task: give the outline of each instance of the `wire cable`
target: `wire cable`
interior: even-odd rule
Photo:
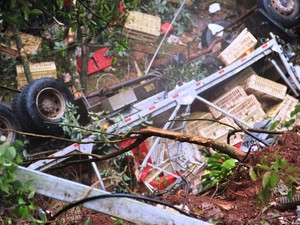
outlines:
[[[54,220],[62,214],[70,209],[86,202],[101,199],[114,198],[118,198],[123,197],[132,199],[141,200],[147,201],[163,205],[171,208],[177,211],[186,216],[196,218],[196,217],[188,213],[183,210],[176,207],[168,203],[155,199],[149,198],[149,197],[134,195],[128,194],[124,194],[114,193],[112,194],[106,194],[89,197],[85,198],[75,202],[71,203],[65,207],[63,208],[50,218],[49,222],[45,223],[47,224],[51,224],[49,223]]]

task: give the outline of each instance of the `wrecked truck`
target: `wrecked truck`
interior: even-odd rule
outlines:
[[[0,116],[1,136],[5,136],[6,140],[5,144],[10,143],[17,139],[19,135],[13,130],[21,130],[35,133],[48,134],[58,134],[62,131],[55,123],[59,123],[66,108],[66,101],[74,102],[73,96],[65,85],[60,81],[49,78],[43,78],[23,87],[20,92],[16,94],[11,107],[7,104],[0,104]],[[139,102],[153,102],[152,97],[161,92],[166,93],[166,80],[156,75],[147,75],[106,89],[100,90],[87,96],[83,94],[81,98],[74,101],[79,106],[81,117],[83,124],[87,124],[87,114],[90,110],[96,112],[102,110],[108,111],[111,117],[117,113],[123,112],[124,116],[137,113],[131,106]],[[282,30],[288,28],[293,29],[299,25],[300,19],[300,0],[287,0],[283,1],[279,0],[257,0],[258,12]],[[280,47],[279,58],[269,61],[268,64],[272,64],[281,75],[288,74],[295,74],[295,69],[288,66],[293,53],[288,44],[277,38],[272,38]],[[298,96],[298,78],[294,78],[291,85],[289,79],[284,79],[295,95]],[[240,62],[233,74],[237,74],[244,65],[249,66],[249,62]],[[218,82],[213,81],[209,86],[208,90],[214,87]],[[119,92],[125,87],[131,87],[125,92]],[[141,103],[142,107],[146,107],[149,103]],[[216,77],[214,73],[208,77]],[[120,96],[125,96],[126,102]],[[279,60],[281,65],[276,64]],[[282,63],[284,68],[281,70]],[[205,90],[203,94],[208,91]]]

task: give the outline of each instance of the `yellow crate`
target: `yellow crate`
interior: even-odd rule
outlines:
[[[39,63],[29,63],[29,67],[32,74],[33,80],[45,77],[48,77],[57,78],[57,74],[55,62],[43,62]],[[17,81],[18,87],[19,89],[28,83],[25,75],[23,66],[22,65],[18,65],[16,66],[17,74]]]
[[[129,38],[136,39],[144,41],[155,42],[160,35],[161,22],[161,18],[160,17],[147,14],[135,11],[130,11],[128,16],[126,19],[123,29],[122,33],[127,37]]]
[[[19,33],[20,37],[23,45],[23,47],[26,53],[30,55],[31,54],[34,52],[38,51],[40,47],[42,42],[42,38],[31,35],[26,33],[20,32]],[[0,46],[0,52],[5,55],[12,58],[16,58],[19,55],[17,47],[13,37],[13,33],[9,31],[5,31],[4,34],[7,37],[11,38],[11,45],[9,46],[4,43],[1,43]]]
[[[200,135],[204,137],[209,138],[220,141],[226,143],[227,141],[228,132],[233,129],[229,126],[223,125],[226,124],[236,127],[236,126],[231,118],[227,117],[225,117],[219,120],[220,123],[216,122],[200,130]],[[233,145],[234,145],[242,141],[242,137],[241,134],[237,133],[239,134],[233,135],[231,136],[230,140],[230,144]]]
[[[199,131],[204,127],[206,127],[212,124],[213,122],[208,120],[212,120],[214,119],[212,114],[208,112],[195,112],[197,113],[192,113],[188,119],[208,119],[206,120],[202,120],[188,121],[185,126],[185,129],[184,129],[186,133],[196,135],[200,135]]]
[[[244,90],[241,86],[238,86],[226,93],[219,98],[215,101],[212,103],[227,111],[232,108],[239,103],[244,100],[247,96],[246,92]],[[211,107],[209,107],[209,109],[215,118],[218,118],[222,116],[222,113],[219,111]]]
[[[234,116],[251,125],[253,125],[258,122],[261,122],[263,119],[265,115],[265,113],[261,106],[260,102],[258,101],[254,95],[248,95],[242,102],[231,109],[228,112]]]
[[[295,107],[298,103],[298,99],[295,98],[289,95],[286,95],[284,99],[281,103],[280,109],[278,113],[277,114],[274,119],[275,121],[277,120],[281,122],[284,122],[290,119],[290,113],[295,110]]]
[[[283,100],[285,97],[287,90],[287,86],[281,84],[265,78],[261,77],[257,75],[252,75],[252,76],[248,78],[243,86],[245,90],[248,94],[253,94],[258,98],[268,98],[274,100]]]
[[[228,47],[223,50],[218,57],[225,65],[229,65],[254,50],[255,46],[256,46],[257,42],[256,38],[245,28],[238,36]]]

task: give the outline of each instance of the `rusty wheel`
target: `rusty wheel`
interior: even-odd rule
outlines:
[[[11,143],[17,139],[17,135],[14,131],[14,130],[18,131],[22,130],[20,129],[20,125],[18,121],[14,115],[13,111],[7,106],[3,104],[0,104],[0,136],[4,136],[6,140],[2,143],[0,143],[0,146],[3,146]]]
[[[39,112],[42,117],[49,121],[54,121],[62,117],[66,109],[66,101],[62,93],[61,93],[55,89],[48,87],[50,88],[45,88],[40,91],[37,95],[36,102],[36,106]]]

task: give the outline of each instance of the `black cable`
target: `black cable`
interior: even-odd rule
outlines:
[[[244,132],[251,137],[262,143],[266,146],[270,146],[270,145],[266,143],[262,140],[254,135],[242,126],[237,120],[233,118],[234,122],[238,125],[239,128],[243,130],[243,132]]]
[[[85,198],[75,202],[71,203],[65,207],[63,208],[50,218],[49,222],[45,223],[48,224],[59,216],[63,213],[67,211],[72,208],[89,201],[98,200],[96,199],[114,198],[118,198],[122,197],[140,200],[143,200],[148,201],[166,206],[171,208],[174,209],[182,214],[183,214],[190,217],[197,218],[192,215],[168,203],[163,202],[159,200],[158,200],[143,196],[137,196],[137,195],[113,193],[114,194],[105,194],[89,197]]]

